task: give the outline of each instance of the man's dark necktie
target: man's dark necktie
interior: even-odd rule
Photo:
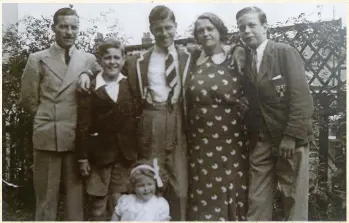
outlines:
[[[168,96],[167,103],[170,113],[173,109],[173,106],[171,102],[172,96],[173,98],[174,90],[175,88],[178,83],[178,79],[176,71],[176,68],[173,56],[169,53],[165,62],[165,68],[166,82],[167,84],[171,89]]]
[[[251,66],[253,74],[253,77],[256,82],[257,80],[258,75],[257,66],[257,54],[256,50],[251,50]]]
[[[66,65],[68,65],[70,61],[69,49],[65,49],[65,61]]]

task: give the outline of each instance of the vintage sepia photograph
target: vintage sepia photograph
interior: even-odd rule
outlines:
[[[221,2],[217,1],[200,3],[168,2],[158,3],[2,3],[2,221],[346,221],[346,150],[347,4],[336,2],[284,2],[264,3]]]

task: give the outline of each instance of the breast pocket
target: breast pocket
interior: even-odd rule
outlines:
[[[284,77],[280,75],[277,75],[271,79],[271,84],[275,90],[276,92],[276,93],[280,99],[283,99],[286,95],[287,94],[286,81]]]

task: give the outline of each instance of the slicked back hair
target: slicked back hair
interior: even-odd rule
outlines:
[[[252,7],[248,7],[244,8],[237,12],[236,16],[236,20],[237,20],[244,15],[248,13],[257,13],[261,24],[263,24],[267,23],[267,19],[266,14],[259,8],[254,6]]]
[[[159,5],[155,7],[154,7],[151,11],[149,15],[149,23],[151,27],[153,23],[154,24],[155,21],[164,20],[168,18],[174,22],[175,24],[176,22],[176,20],[173,11],[167,7],[163,5]]]
[[[60,8],[62,9],[57,10],[54,15],[53,18],[54,25],[56,25],[58,22],[58,16],[69,16],[73,15],[78,17],[79,19],[79,17],[76,11],[71,8]]]

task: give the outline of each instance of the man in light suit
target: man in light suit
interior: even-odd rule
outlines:
[[[249,195],[247,221],[265,221],[272,220],[273,200],[278,182],[281,189],[285,220],[296,221],[306,221],[308,214],[308,201],[309,173],[308,163],[309,149],[309,143],[313,138],[311,120],[313,112],[313,102],[305,74],[303,62],[296,49],[286,44],[273,42],[267,39],[267,19],[265,13],[257,7],[248,7],[239,11],[236,16],[241,38],[245,42],[249,49],[247,61],[245,93],[249,101],[250,107],[245,119],[251,143],[249,158],[250,162],[249,171]]]
[[[83,221],[83,193],[82,182],[79,176],[79,171],[74,152],[75,142],[75,135],[77,112],[77,104],[75,94],[77,77],[83,70],[92,69],[98,65],[95,56],[84,52],[75,48],[74,44],[79,30],[79,18],[76,12],[69,8],[61,8],[54,15],[52,29],[55,34],[55,43],[48,49],[34,53],[30,55],[22,77],[21,88],[21,95],[20,104],[31,113],[34,115],[33,137],[34,157],[34,187],[36,195],[36,207],[35,220],[40,221],[56,221],[58,195],[61,181],[64,188],[66,196],[65,203],[65,219]]]

